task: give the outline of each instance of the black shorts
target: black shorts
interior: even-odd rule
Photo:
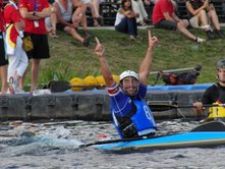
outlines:
[[[31,38],[33,45],[33,49],[31,51],[27,52],[26,52],[28,56],[29,59],[45,59],[50,58],[49,49],[49,47],[47,35],[37,34],[25,33],[25,36],[31,36]]]
[[[57,30],[64,31],[64,30],[66,26],[66,25],[59,23],[57,23],[56,28]],[[72,23],[72,21],[69,21],[69,23]]]
[[[8,65],[8,59],[7,61],[5,50],[3,36],[1,31],[0,33],[0,66]]]
[[[177,28],[177,24],[174,22],[165,20],[161,20],[159,23],[155,24],[156,29],[157,28],[161,28],[171,30],[176,30]]]

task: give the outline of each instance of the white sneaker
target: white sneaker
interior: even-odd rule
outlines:
[[[205,39],[198,37],[196,39],[197,44],[198,43],[202,43],[206,41]]]
[[[130,40],[135,40],[137,38],[135,36],[131,35],[129,36]]]

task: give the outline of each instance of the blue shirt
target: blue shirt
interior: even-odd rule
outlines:
[[[126,95],[122,90],[119,84],[116,84],[111,87],[108,88],[108,93],[110,97],[111,109],[115,114],[115,115],[123,117],[127,115],[132,111],[133,105],[132,101],[130,96]],[[140,84],[138,92],[135,98],[139,99],[143,99],[146,95],[147,91],[147,86]]]

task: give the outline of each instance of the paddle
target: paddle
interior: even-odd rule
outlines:
[[[153,103],[152,105],[149,101],[148,104],[153,112],[156,111],[166,111],[174,109],[183,108],[195,108],[195,106],[191,105],[183,105],[167,104],[155,104]],[[218,107],[220,106],[225,107],[225,104],[215,105],[211,104],[207,104],[202,106],[206,108],[213,107]]]

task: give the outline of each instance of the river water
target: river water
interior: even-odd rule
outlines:
[[[118,136],[113,127],[110,123],[104,122],[67,121],[34,123],[24,123],[16,121],[18,122],[5,122],[0,124],[0,169],[28,169],[32,168],[39,169],[225,169],[225,162],[224,158],[225,154],[225,147],[207,148],[190,148],[161,150],[154,150],[147,152],[134,152],[123,154],[107,153],[94,149],[93,147],[79,148],[80,143],[89,143],[105,139],[118,139]],[[198,125],[198,121],[185,121],[181,119],[158,122],[159,134],[164,134],[187,131]]]

